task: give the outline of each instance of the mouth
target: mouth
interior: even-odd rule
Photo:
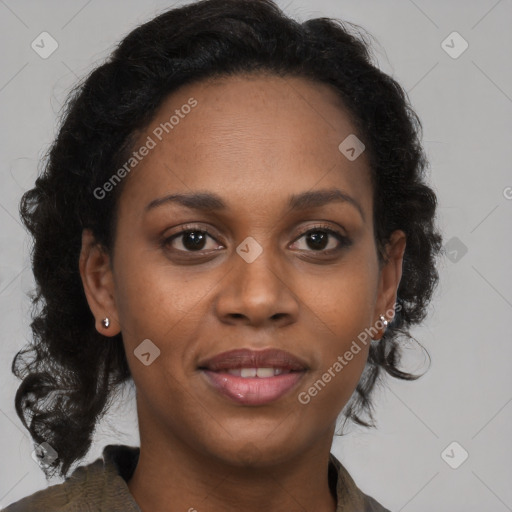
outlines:
[[[244,405],[263,405],[277,400],[285,395],[295,388],[308,370],[308,366],[298,358],[287,352],[271,349],[260,351],[254,351],[247,349],[241,349],[223,353],[200,363],[198,368],[206,378],[206,382],[217,392],[237,403]]]

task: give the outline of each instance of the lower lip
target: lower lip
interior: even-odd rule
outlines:
[[[234,401],[244,405],[262,405],[277,400],[287,393],[296,386],[303,376],[305,372],[293,372],[272,377],[262,378],[245,378],[232,375],[228,373],[215,372],[207,370],[202,370],[203,374],[207,376],[207,380],[215,389]]]

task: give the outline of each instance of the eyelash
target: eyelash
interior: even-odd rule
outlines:
[[[339,241],[339,247],[333,249],[321,250],[317,251],[313,250],[308,250],[307,252],[329,255],[339,251],[350,246],[352,242],[349,238],[342,234],[325,225],[318,224],[312,227],[309,227],[300,233],[294,241],[294,243],[304,236],[310,233],[321,232],[325,232]],[[162,247],[167,248],[172,241],[187,233],[192,233],[190,232],[205,234],[215,240],[215,239],[208,231],[203,229],[198,226],[191,225],[187,225],[180,228],[180,231],[166,238],[162,241]],[[199,254],[203,251],[194,251],[177,249],[177,252],[189,254]]]

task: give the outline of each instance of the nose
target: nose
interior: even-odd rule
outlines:
[[[233,254],[233,267],[226,277],[223,285],[220,286],[215,305],[218,317],[223,323],[247,325],[256,327],[271,326],[286,326],[297,321],[300,303],[293,290],[293,278],[290,271],[286,271],[283,264],[270,248],[264,248],[261,253],[253,262],[248,262],[237,253]]]

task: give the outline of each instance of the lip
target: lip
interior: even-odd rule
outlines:
[[[216,391],[228,398],[242,405],[263,405],[277,400],[285,395],[298,385],[299,381],[303,378],[308,368],[307,364],[300,359],[285,351],[274,349],[255,351],[248,349],[239,349],[222,353],[209,359],[202,361],[197,367],[205,377],[206,382]],[[278,367],[289,372],[269,377],[251,377],[245,378],[227,373],[228,369],[253,368],[267,368],[269,367]]]
[[[292,371],[302,371],[308,369],[307,364],[302,360],[286,351],[275,349],[268,349],[257,351],[246,349],[238,349],[221,353],[211,358],[202,361],[198,364],[199,369],[205,369],[217,372],[223,370],[244,368],[278,367]]]

